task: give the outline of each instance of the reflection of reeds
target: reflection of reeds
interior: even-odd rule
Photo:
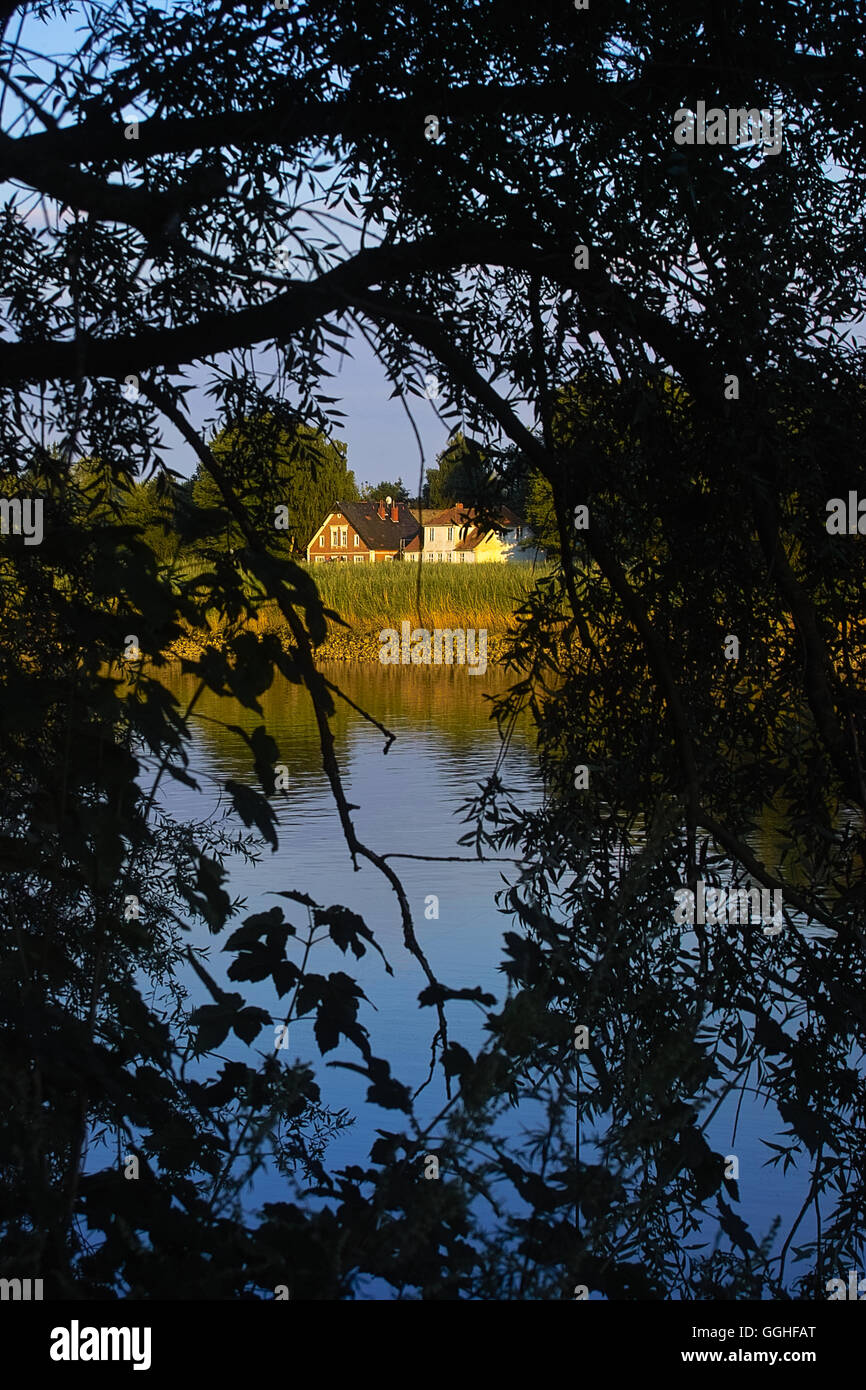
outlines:
[[[482,679],[470,679],[465,668],[347,665],[323,661],[320,670],[358,705],[397,733],[401,748],[405,737],[438,737],[437,757],[465,757],[497,739],[486,695],[503,693],[510,679],[505,672],[490,666]],[[319,735],[308,692],[277,675],[269,688],[258,696],[261,714],[246,708],[234,699],[205,692],[197,703],[193,722],[204,745],[219,750],[227,772],[241,779],[249,775],[249,750],[230,726],[238,726],[250,732],[263,722],[280,747],[280,759],[288,764],[291,785],[313,783],[322,776]],[[376,736],[356,711],[337,697],[331,724],[345,767],[351,768],[359,740],[366,746],[376,743]],[[197,688],[197,677],[173,664],[158,672],[158,679],[185,707]],[[522,746],[529,740],[528,720],[518,719],[512,742]],[[423,760],[419,765],[419,775],[423,777]]]

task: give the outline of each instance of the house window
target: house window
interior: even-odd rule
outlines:
[[[332,526],[331,529],[331,548],[334,549],[338,547],[339,543],[339,528]]]
[[[447,527],[447,539],[450,543],[453,539],[453,527]]]
[[[520,540],[522,536],[522,527],[519,526],[515,528],[515,540]]]
[[[353,557],[355,564],[362,563],[364,562],[364,555],[357,555]],[[356,539],[357,541],[357,536]]]
[[[319,546],[324,548],[325,541],[324,532],[319,537]]]
[[[356,532],[354,535],[354,545],[357,549],[360,545],[360,540],[359,536]]]
[[[348,528],[343,526],[340,530],[340,544],[342,548],[347,548],[348,544]]]
[[[428,541],[433,542],[434,540],[434,527],[428,527]]]

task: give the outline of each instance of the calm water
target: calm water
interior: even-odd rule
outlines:
[[[469,827],[460,823],[459,808],[494,766],[501,746],[486,697],[506,687],[505,677],[492,666],[481,679],[461,669],[337,664],[323,668],[325,674],[398,736],[385,757],[382,734],[341,701],[334,723],[339,761],[361,840],[380,854],[472,855],[457,842]],[[228,891],[246,902],[224,933],[234,930],[244,915],[280,904],[300,931],[307,927],[303,909],[272,895],[288,888],[304,892],[323,905],[342,903],[364,916],[395,972],[390,978],[374,951],[357,961],[326,941],[311,958],[312,970],[348,970],[372,1001],[360,1011],[375,1054],[390,1059],[393,1073],[414,1091],[427,1077],[436,1013],[418,1007],[417,995],[427,982],[419,966],[404,948],[398,907],[392,890],[372,865],[353,871],[322,765],[307,695],[279,677],[261,699],[265,721],[290,772],[291,788],[279,806],[279,851],[265,849],[259,865],[229,861]],[[417,935],[438,978],[455,987],[479,985],[503,1001],[505,981],[499,970],[502,934],[513,922],[497,910],[493,897],[513,865],[489,862],[433,863],[395,859],[415,918]],[[780,1120],[746,1095],[733,1133],[737,1097],[722,1109],[706,1133],[713,1149],[740,1157],[740,1201],[737,1208],[759,1240],[779,1214],[785,1229],[796,1215],[807,1189],[807,1174],[763,1167]],[[225,807],[219,790],[228,777],[250,780],[249,752],[239,738],[212,720],[254,729],[263,720],[236,702],[206,695],[197,705],[191,768],[202,789],[197,793],[176,783],[162,789],[165,806],[180,819],[221,818]],[[312,1037],[313,1016],[292,1024],[287,1058],[299,1057],[314,1064],[326,1105],[350,1108],[357,1121],[328,1151],[331,1164],[365,1163],[377,1126],[401,1125],[400,1115],[365,1103],[366,1080],[356,1074],[324,1067]],[[540,796],[529,728],[516,732],[502,775],[520,805],[531,806]],[[202,926],[193,940],[209,947],[212,972],[230,990],[240,988],[251,1002],[273,1011],[276,1001],[269,983],[235,985],[224,974],[232,958]],[[449,1005],[449,1035],[472,1051],[483,1042],[483,1015],[471,1002]],[[278,1174],[256,1181],[252,1206],[287,1195]],[[165,680],[184,708],[197,683],[176,669]],[[432,1115],[444,1097],[438,1080],[423,1093],[419,1116]],[[328,1059],[357,1060],[354,1048],[343,1043]],[[245,1056],[244,1046],[230,1039],[220,1048],[223,1055]],[[593,1133],[581,1134],[582,1156],[592,1162]],[[424,918],[429,895],[438,897],[438,921]],[[263,1031],[257,1045],[267,1047],[269,1036]],[[509,1127],[523,1123],[512,1111]],[[205,1002],[194,979],[196,1002]]]
[[[502,934],[513,921],[498,911],[493,898],[511,864],[471,861],[472,850],[457,843],[466,830],[458,810],[493,768],[501,747],[487,696],[506,687],[503,676],[491,666],[483,677],[470,676],[465,669],[398,667],[337,663],[323,666],[323,673],[398,737],[384,757],[382,733],[340,700],[334,724],[339,762],[360,839],[376,852],[465,857],[470,862],[438,863],[391,859],[402,880],[413,914],[417,936],[437,977],[455,987],[479,985],[503,1001],[505,980],[498,971]],[[390,1060],[393,1074],[414,1091],[427,1078],[436,1011],[418,1006],[418,994],[428,983],[420,966],[404,947],[397,897],[379,871],[362,860],[354,872],[324,773],[308,696],[280,676],[261,698],[264,721],[289,769],[290,789],[278,807],[278,852],[265,848],[257,866],[229,860],[228,892],[245,900],[245,909],[230,921],[225,936],[248,914],[278,905],[301,932],[307,928],[305,909],[272,895],[289,889],[307,893],[322,905],[343,904],[362,915],[395,971],[391,977],[373,950],[358,962],[327,940],[313,952],[309,967],[323,973],[343,969],[355,977],[372,1004],[361,1006],[360,1021],[368,1028],[373,1052]],[[179,784],[162,785],[163,805],[181,820],[223,816],[220,788],[227,778],[250,779],[249,752],[241,740],[210,721],[232,722],[250,731],[263,721],[235,701],[205,695],[197,704],[190,770],[202,788],[199,794]],[[291,1025],[288,1053],[315,1064],[324,1102],[335,1108],[347,1106],[358,1116],[354,1128],[334,1142],[329,1155],[340,1162],[365,1162],[377,1126],[400,1120],[398,1113],[366,1105],[364,1077],[323,1066],[312,1034],[314,1014]],[[525,730],[513,738],[503,776],[524,806],[539,798],[531,750]],[[242,989],[249,1001],[273,1011],[276,1001],[272,985],[229,982],[224,973],[232,958],[202,924],[191,939],[209,949],[213,974],[230,990]],[[456,1002],[449,1006],[449,1037],[473,1051],[484,1041],[483,1017],[476,1004]],[[184,708],[195,690],[195,679],[174,671],[165,682]],[[434,1113],[445,1092],[431,1083],[419,1114]],[[354,1046],[343,1042],[327,1059],[358,1060]],[[438,898],[438,919],[424,917],[429,897]],[[280,1195],[266,1183],[262,1194],[270,1201]],[[229,1039],[219,1051],[231,1056]]]

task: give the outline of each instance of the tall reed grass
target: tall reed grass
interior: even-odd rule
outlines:
[[[429,628],[468,627],[504,630],[509,624],[513,611],[533,588],[540,572],[529,565],[426,563],[420,567],[420,601],[418,564],[386,562],[372,565],[315,565],[310,568],[324,603],[353,625],[366,630],[397,626],[405,619]]]
[[[419,569],[415,563],[386,562],[375,564],[332,564],[302,565],[313,577],[325,606],[337,612],[351,627],[368,632],[398,626],[404,619],[428,628],[486,628],[491,632],[504,632],[509,626],[513,610],[521,604],[547,566],[491,563],[476,565],[423,563],[420,576],[420,612],[418,591]],[[276,606],[265,603],[252,626],[262,629],[283,624]],[[209,568],[204,562],[189,560],[175,571],[177,577],[191,577]]]

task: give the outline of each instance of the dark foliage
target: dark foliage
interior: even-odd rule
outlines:
[[[794,1288],[819,1298],[827,1278],[863,1260],[863,849],[862,542],[825,531],[825,503],[855,487],[863,441],[862,351],[846,330],[863,313],[863,11],[855,0],[783,8],[669,0],[656,4],[396,7],[384,0],[313,0],[282,11],[260,4],[112,0],[96,5],[0,5],[4,73],[0,437],[5,491],[44,500],[43,543],[2,536],[0,879],[0,1270],[79,1298],[267,1297],[288,1281],[296,1298],[353,1298],[374,1275],[409,1299],[570,1298],[584,1287],[614,1298],[760,1296]],[[355,332],[372,344],[406,410],[435,370],[440,416],[502,466],[469,480],[480,512],[544,480],[562,562],[522,611],[513,646],[514,687],[499,709],[504,741],[519,709],[535,718],[548,793],[538,813],[514,805],[498,771],[467,810],[467,844],[518,850],[524,867],[506,888],[508,997],[498,1010],[467,981],[435,979],[391,863],[363,841],[341,783],[331,692],[314,661],[328,624],[314,584],[265,525],[269,452],[260,439],[245,452],[243,486],[207,441],[239,420],[293,418],[329,439],[339,424],[333,366]],[[375,1054],[348,966],[377,943],[352,906],[303,901],[237,922],[222,863],[228,849],[273,846],[274,739],[264,726],[249,741],[249,779],[228,784],[235,834],[175,823],[154,810],[153,779],[188,779],[189,718],[158,681],[165,646],[213,608],[236,624],[228,646],[185,663],[202,684],[255,710],[277,672],[308,691],[349,856],[383,872],[399,900],[405,943],[428,977],[418,1010],[451,1097],[423,1124],[395,1064]],[[214,490],[237,555],[178,587],[165,576],[141,529],[88,504],[79,460],[98,459],[119,490],[154,476],[193,530],[201,521],[164,459],[163,427],[178,430]],[[716,1106],[746,1087],[766,1098],[771,1162],[802,1165],[817,1237],[750,1232],[737,1210],[738,1188],[704,1134]],[[272,1030],[309,1013],[322,1056],[348,1039],[372,1103],[390,1112],[365,1166],[332,1171],[327,1142],[350,1118],[328,1108],[323,1069],[283,1060]],[[784,890],[786,932],[671,931],[674,887],[734,878]],[[782,151],[673,144],[673,113],[697,103],[782,110]],[[182,934],[198,918],[232,956],[232,982],[274,981],[271,1013],[222,988]],[[249,606],[240,567],[281,607],[293,647],[242,629]],[[461,999],[486,1009],[488,1044],[474,1057],[448,1037],[448,1006]],[[285,1175],[287,1197],[250,1219],[240,1204],[247,1179],[268,1161]],[[66,13],[89,27],[67,63],[46,59],[40,19]],[[535,1109],[525,1144],[503,1144],[496,1116],[524,1101]],[[192,424],[190,364],[202,364],[214,418]],[[194,969],[210,1000],[189,1013],[181,965]],[[218,1056],[227,1036],[246,1045],[248,1063]],[[435,1152],[443,1178],[425,1182],[423,1156]],[[724,660],[726,635],[739,637],[740,661]],[[124,1179],[127,1154],[140,1159],[139,1181]],[[772,816],[777,848],[760,840]]]

